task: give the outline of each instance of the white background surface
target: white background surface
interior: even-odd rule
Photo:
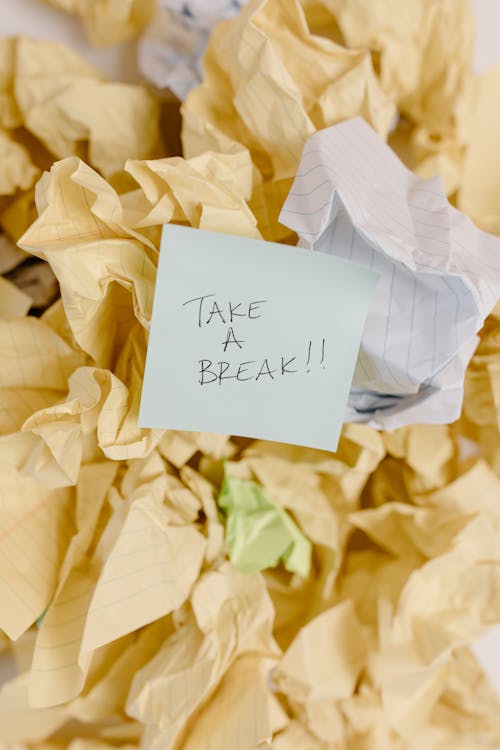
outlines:
[[[79,22],[75,19],[46,5],[38,0],[0,0],[0,35],[4,36],[24,33],[36,37],[62,41],[66,43],[113,79],[131,82],[139,81],[135,59],[134,43],[128,43],[112,48],[96,50],[87,42]],[[494,64],[500,64],[500,45],[499,41],[500,19],[500,0],[472,0],[477,19],[476,38],[475,67],[477,72],[483,72]],[[496,626],[475,646],[476,653],[490,679],[500,694],[500,626]],[[0,681],[8,676],[4,673],[0,672]]]

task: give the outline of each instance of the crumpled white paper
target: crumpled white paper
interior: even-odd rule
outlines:
[[[159,88],[169,87],[179,99],[183,100],[191,89],[198,85],[203,77],[202,62],[212,27],[220,20],[235,17],[246,0],[160,0],[158,11],[154,20],[143,36],[138,46],[138,63],[142,74]]]
[[[315,133],[307,142],[294,183],[281,212],[279,221],[299,234],[300,245],[341,257],[377,271],[380,277],[367,318],[346,413],[346,421],[366,422],[375,428],[392,429],[412,423],[450,423],[459,417],[463,395],[464,372],[478,341],[476,334],[500,296],[500,239],[482,231],[448,202],[440,178],[422,179],[408,170],[391,150],[361,118],[356,118]]]

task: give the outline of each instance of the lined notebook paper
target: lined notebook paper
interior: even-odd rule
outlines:
[[[459,416],[462,398],[464,370],[477,343],[476,334],[500,295],[500,239],[479,230],[471,221],[448,202],[439,178],[424,180],[411,173],[392,151],[360,117],[315,133],[307,142],[294,183],[280,215],[280,222],[297,232],[302,246],[349,260],[378,272],[380,277],[367,317],[346,416],[347,421],[361,421],[389,429],[415,422],[451,422]]]

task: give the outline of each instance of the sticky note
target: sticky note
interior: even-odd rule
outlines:
[[[163,231],[139,421],[141,426],[239,435],[336,451],[367,308],[378,276],[370,270],[329,255],[283,245],[168,224]]]

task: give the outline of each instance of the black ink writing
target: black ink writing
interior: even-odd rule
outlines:
[[[252,315],[254,308],[259,306],[264,303],[268,301],[266,300],[258,300],[250,303],[248,311],[248,317],[251,319],[256,319],[261,317],[261,315]]]
[[[244,312],[237,312],[238,308],[242,306],[241,302],[237,303],[234,307],[230,299],[229,304],[230,322],[232,323],[234,318],[237,317],[245,317],[248,315]]]
[[[292,369],[289,367],[296,359],[296,357],[292,357],[286,361],[282,356],[281,361],[281,374],[283,375],[287,373],[294,373],[298,371],[294,369]]]
[[[223,354],[227,359],[203,358],[198,360],[198,383],[203,386],[215,383],[221,386],[225,381],[246,382],[277,382],[284,377],[297,376],[301,374],[318,372],[318,366],[323,370],[327,369],[326,339],[309,339],[305,346],[305,357],[303,348],[299,346],[293,355],[288,354],[282,356],[270,355],[240,362],[234,359],[241,359],[240,351],[245,349],[246,339],[251,337],[240,338],[234,324],[239,324],[242,320],[253,321],[263,317],[264,313],[262,306],[270,301],[263,299],[247,301],[229,299],[221,301],[216,293],[209,293],[183,301],[183,308],[192,304],[196,314],[194,320],[198,328],[211,327],[221,324],[227,326],[225,338],[220,343]],[[264,328],[252,324],[251,329],[262,335]]]
[[[266,375],[273,379],[273,373],[277,371],[275,369],[271,370],[269,366],[268,359],[266,358],[262,364],[258,374],[257,373],[256,382],[261,377]]]
[[[198,379],[199,385],[207,385],[211,383],[216,383],[220,386],[225,381],[232,380],[238,382],[252,381],[257,382],[270,382],[288,376],[296,376],[302,372],[310,372],[312,365],[312,356],[310,360],[308,370],[300,370],[298,356],[287,356],[276,357],[268,356],[259,361],[253,360],[241,362],[230,362],[226,360],[219,360],[201,359],[197,361],[199,366]],[[325,349],[326,341],[324,338],[321,347],[322,358],[320,364],[325,370]],[[311,339],[311,352],[315,350]]]
[[[222,312],[218,305],[217,301],[214,301],[212,305],[212,309],[206,322],[208,324],[210,324],[214,315],[217,314],[220,318],[221,322],[225,324],[225,320],[223,316]]]
[[[193,302],[199,302],[198,317],[198,327],[201,327],[202,323],[202,311],[204,299],[205,300],[215,296],[215,294],[208,294],[210,295],[205,295],[198,297],[193,298],[188,300],[183,303],[183,307]]]
[[[231,325],[235,318],[246,318],[253,320],[263,317],[259,307],[268,301],[266,300],[254,300],[248,303],[238,302],[231,300],[224,303],[217,299],[211,301],[211,309],[209,299],[216,297],[216,293],[211,293],[192,298],[183,302],[183,307],[197,302],[197,323],[198,327],[211,324],[213,320],[226,324],[226,319]]]
[[[242,374],[249,371],[249,368],[245,366],[256,363],[253,361],[248,361],[239,364],[237,373],[236,378],[237,380],[242,382],[253,379],[253,376],[251,375],[245,378],[239,376]]]
[[[236,339],[234,332],[232,327],[229,327],[226,337],[225,341],[222,342],[223,346],[223,351],[226,352],[227,348],[230,344],[236,344],[240,350],[242,349],[242,345],[244,341]]]

